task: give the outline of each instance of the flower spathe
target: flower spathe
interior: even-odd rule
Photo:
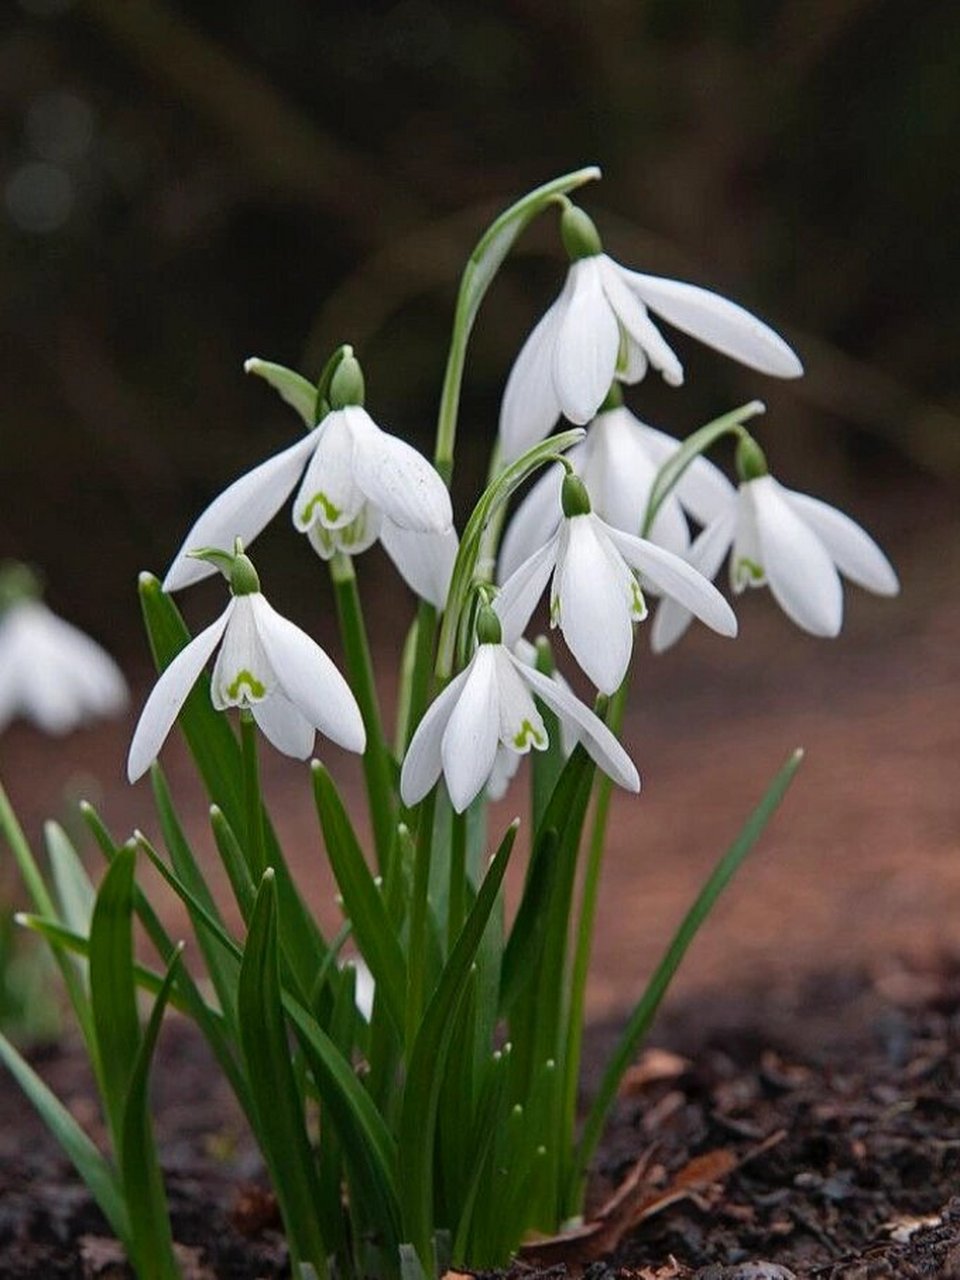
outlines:
[[[213,652],[220,646],[212,674],[211,697],[217,710],[232,706],[249,709],[262,732],[280,752],[305,760],[312,752],[317,730],[346,749],[359,753],[365,749],[366,737],[361,714],[349,686],[326,653],[299,628],[276,612],[259,591],[235,595],[219,618],[186,645],[161,674],[143,709],[129,750],[127,773],[133,783],[150,767],[161,748],[185,700]]]
[[[380,537],[403,576],[418,593],[439,591],[456,551],[449,492],[434,468],[410,445],[378,427],[362,405],[352,404],[331,411],[307,436],[238,479],[209,506],[193,525],[164,580],[165,591],[176,591],[213,573],[213,565],[191,558],[188,551],[199,546],[229,546],[238,535],[247,547],[273,518],[300,481],[293,508],[293,523],[323,558],[330,559],[339,551],[357,555]],[[403,533],[418,533],[423,537],[406,539]]]
[[[685,282],[630,271],[600,251],[571,263],[562,292],[527,338],[508,376],[500,414],[500,438],[504,461],[510,462],[550,433],[561,413],[575,424],[585,424],[596,414],[615,378],[630,384],[641,380],[652,365],[672,387],[683,383],[683,366],[651,318],[651,311],[669,324],[747,366],[771,376],[790,378],[802,375],[802,364],[787,343],[771,328],[737,304],[713,292]]]
[[[626,533],[639,534],[653,483],[659,469],[680,446],[681,441],[640,421],[623,405],[601,411],[588,427],[586,438],[564,455],[589,491],[594,511],[608,524]],[[685,510],[700,524],[706,524],[727,505],[734,489],[723,473],[703,456],[697,456],[662,503],[649,534],[649,540],[680,555],[689,548],[690,538]],[[511,575],[519,565],[552,537],[561,520],[560,497],[564,468],[558,463],[539,479],[514,514],[507,529],[500,553],[498,571],[501,581]]]
[[[648,611],[636,573],[655,590],[680,602],[720,635],[735,636],[737,621],[727,602],[705,577],[680,557],[647,541],[612,528],[591,511],[564,517],[551,539],[528,559],[505,581],[493,605],[502,622],[505,641],[511,643],[522,634],[542,593],[551,579],[550,626],[558,626],[577,663],[602,693],[611,694],[620,686],[628,670],[633,644],[633,623],[642,620]]]
[[[785,488],[769,473],[741,483],[728,504],[694,541],[688,554],[690,563],[706,576],[715,577],[729,551],[731,589],[739,594],[749,587],[768,586],[781,608],[798,627],[819,637],[835,637],[841,629],[843,616],[842,576],[874,593],[891,597],[899,592],[899,581],[891,563],[873,539],[848,516],[821,500]],[[664,651],[682,636],[690,622],[690,614],[678,601],[667,599],[661,603],[650,634],[654,651]]]
[[[534,693],[580,741],[590,756],[618,785],[635,792],[640,790],[639,774],[625,751],[603,722],[562,685],[521,662],[503,643],[480,643],[467,667],[452,679],[427,710],[410,743],[402,766],[400,786],[404,803],[410,807],[424,798],[443,774],[454,810],[463,812],[492,778],[500,746],[517,755],[547,748],[549,738],[534,699]]]
[[[0,732],[18,715],[28,720],[48,734],[61,735],[92,720],[117,715],[128,703],[128,688],[118,665],[97,642],[59,617],[38,599],[24,598],[13,602],[3,613],[0,623]]]

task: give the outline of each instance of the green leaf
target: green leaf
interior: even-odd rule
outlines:
[[[317,390],[311,382],[300,374],[282,365],[251,356],[244,362],[244,371],[255,375],[263,379],[278,392],[282,399],[300,415],[306,427],[311,430],[316,424]]]
[[[230,881],[233,892],[245,923],[249,923],[252,913],[256,895],[256,889],[240,844],[231,826],[220,808],[216,805],[212,805],[210,811],[211,827],[218,850]]]
[[[326,1275],[328,1250],[323,1235],[336,1235],[335,1229],[321,1230],[321,1220],[339,1212],[339,1206],[321,1203],[319,1181],[305,1125],[303,1102],[296,1085],[281,998],[275,876],[269,868],[261,881],[239,977],[238,1000],[240,1038],[258,1121],[258,1134],[296,1262],[309,1262],[321,1277]]]
[[[124,1193],[131,1223],[134,1255],[137,1259],[139,1280],[179,1280],[180,1273],[174,1254],[171,1229],[162,1173],[157,1158],[149,1107],[148,1088],[149,1071],[165,1009],[172,993],[183,944],[176,950],[158,993],[133,1066],[123,1114],[119,1162]]]
[[[94,1026],[101,1065],[104,1102],[115,1147],[119,1150],[123,1111],[131,1074],[140,1044],[140,1028],[137,1010],[133,958],[132,917],[135,850],[125,845],[110,865],[98,891],[91,924],[89,947],[89,975]]]
[[[642,532],[645,537],[653,525],[662,504],[691,464],[725,434],[739,434],[739,426],[766,410],[762,402],[754,400],[712,421],[689,436],[661,466],[652,485],[642,526]]]
[[[688,948],[718,899],[760,836],[784,797],[802,761],[803,750],[796,750],[773,780],[736,839],[716,865],[712,873],[678,929],[639,1002],[634,1009],[612,1056],[608,1061],[603,1077],[584,1124],[573,1172],[577,1187],[581,1186],[621,1080],[633,1059]]]
[[[355,938],[399,1036],[403,1035],[406,980],[406,965],[403,953],[380,890],[375,883],[338,792],[327,770],[317,761],[312,767],[315,802],[322,827],[328,855]]]
[[[510,826],[499,847],[425,1011],[410,1057],[399,1125],[399,1185],[405,1238],[412,1243],[428,1271],[432,1269],[433,1177],[434,1142],[438,1101],[454,1017],[489,919],[497,901],[518,827],[517,821]]]
[[[128,1250],[131,1242],[130,1226],[117,1178],[107,1162],[67,1110],[6,1038],[0,1033],[0,1057],[41,1117],[60,1146],[79,1174],[116,1235]]]
[[[452,573],[446,608],[441,626],[436,665],[437,676],[445,680],[452,673],[457,637],[461,615],[468,602],[482,548],[484,530],[495,513],[534,470],[552,460],[582,439],[585,433],[582,428],[575,428],[550,437],[528,450],[496,476],[479,499],[465,527]]]
[[[96,893],[90,878],[77,852],[61,826],[57,822],[49,821],[44,826],[45,841],[55,890],[60,907],[59,917],[73,931],[85,935],[89,933]]]

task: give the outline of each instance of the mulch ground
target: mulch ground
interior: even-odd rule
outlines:
[[[878,977],[808,979],[801,989],[757,988],[750,999],[709,992],[668,1012],[651,1046],[628,1074],[613,1124],[598,1158],[586,1225],[564,1237],[529,1245],[510,1275],[518,1280],[571,1274],[601,1280],[614,1275],[646,1280],[760,1280],[960,1277],[960,1096],[960,967],[951,959],[925,968],[892,968]],[[159,1129],[176,1236],[190,1280],[271,1278],[288,1275],[275,1207],[264,1187],[258,1155],[194,1031],[177,1019],[167,1027],[157,1072]],[[9,1280],[128,1276],[96,1208],[12,1086],[0,1098],[0,1275]],[[54,1048],[36,1062],[94,1136],[99,1123],[78,1052]],[[596,1027],[591,1035],[585,1083],[589,1089],[614,1028]]]

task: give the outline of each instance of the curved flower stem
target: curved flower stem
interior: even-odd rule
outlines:
[[[258,882],[266,867],[264,850],[263,811],[259,775],[257,740],[258,730],[252,712],[247,708],[241,708],[240,715],[242,764],[247,842],[247,854],[250,872],[254,882]]]
[[[386,872],[394,835],[394,769],[383,730],[371,656],[353,564],[349,556],[339,551],[331,561],[331,574],[334,586],[338,617],[352,688],[360,708],[368,742],[363,757],[363,767],[373,828],[378,868],[382,875]]]
[[[421,804],[418,823],[410,915],[405,1041],[406,1053],[409,1056],[420,1026],[425,993],[426,937],[428,898],[436,801],[436,786]]]

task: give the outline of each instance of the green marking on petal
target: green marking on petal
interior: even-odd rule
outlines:
[[[232,682],[226,687],[226,693],[229,700],[233,702],[239,702],[241,694],[241,689],[245,687],[247,691],[247,698],[251,700],[260,700],[266,695],[266,686],[260,681],[247,669],[242,669],[237,674]]]
[[[552,598],[550,602],[549,618],[551,628],[554,628],[560,624],[561,610],[560,600],[558,596]]]
[[[742,556],[737,559],[735,567],[735,573],[737,584],[741,587],[762,585],[765,578],[765,573],[761,565],[747,557]]]
[[[519,730],[512,739],[514,745],[518,751],[525,751],[531,744],[543,750],[547,745],[547,739],[546,734],[537,729],[528,719],[524,719]]]
[[[648,611],[644,595],[636,579],[633,579],[631,586],[631,602],[630,609],[631,617],[637,621],[641,621],[647,617]]]
[[[315,509],[319,506],[322,510],[323,516],[327,521],[334,522],[341,516],[341,509],[331,502],[323,492],[318,492],[310,500],[303,509],[301,516],[302,523],[309,524],[314,520]]]

